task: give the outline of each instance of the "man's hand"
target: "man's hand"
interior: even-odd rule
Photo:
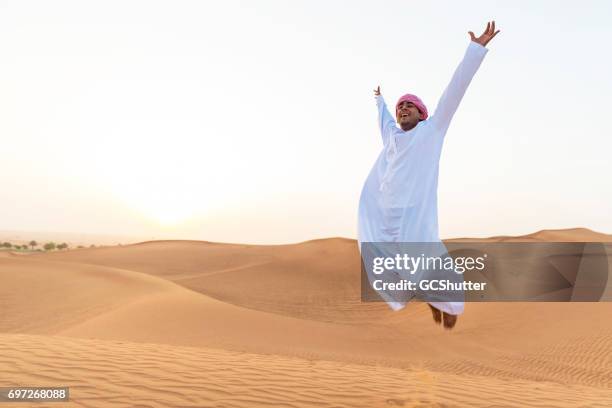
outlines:
[[[495,31],[495,21],[487,22],[487,26],[485,31],[480,37],[476,37],[472,31],[468,32],[471,38],[471,40],[485,47],[488,43],[500,30]]]
[[[380,96],[381,94],[380,90],[380,86],[378,86],[377,89],[374,90],[375,97],[376,96]]]

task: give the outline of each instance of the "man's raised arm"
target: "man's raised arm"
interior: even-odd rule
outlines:
[[[385,102],[380,92],[380,85],[374,92],[376,99],[377,106],[378,110],[378,121],[383,143],[384,146],[388,143],[390,134],[395,126],[395,119],[391,115],[388,110]]]
[[[451,120],[459,105],[473,77],[478,69],[488,50],[484,47],[500,30],[495,31],[495,21],[491,23],[487,23],[487,27],[484,33],[480,37],[476,37],[473,32],[469,32],[471,40],[463,59],[455,71],[451,80],[441,97],[435,111],[430,120],[436,128],[445,132],[450,124]]]

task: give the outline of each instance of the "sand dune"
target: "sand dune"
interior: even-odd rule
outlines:
[[[84,249],[24,256],[5,253],[0,258],[0,361],[3,385],[70,385],[74,406],[395,406],[612,406],[612,303],[470,303],[455,329],[449,332],[433,324],[425,304],[415,303],[397,314],[381,303],[360,303],[359,258],[354,240],[336,238],[279,246],[236,245],[193,241],[155,241],[125,246]],[[542,232],[515,239],[574,241],[603,238],[584,229]]]
[[[444,240],[448,242],[612,242],[612,235],[598,232],[585,228],[570,228],[572,229],[543,230],[530,234],[519,236],[497,236],[485,238],[456,238]]]
[[[609,406],[610,392],[603,387],[505,377],[504,372],[455,370],[447,372],[433,371],[420,367],[405,369],[381,366],[234,352],[219,349],[182,347],[159,344],[76,339],[67,337],[14,334],[1,334],[0,339],[0,362],[3,368],[0,380],[8,386],[26,384],[70,386],[71,402],[62,407],[267,407],[271,406],[294,407],[431,407],[468,406],[472,407],[543,406],[575,407],[580,406]],[[5,405],[16,407],[25,405],[16,403]]]

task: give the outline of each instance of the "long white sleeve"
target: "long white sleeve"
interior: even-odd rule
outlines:
[[[382,95],[376,96],[376,101],[378,109],[378,121],[383,143],[383,146],[387,144],[389,140],[390,134],[395,127],[395,119],[391,115],[387,109],[386,104]]]
[[[487,48],[471,40],[463,59],[455,71],[450,82],[441,97],[434,113],[430,119],[434,126],[444,134],[450,124],[451,120],[459,105],[473,77],[477,71],[488,50]]]

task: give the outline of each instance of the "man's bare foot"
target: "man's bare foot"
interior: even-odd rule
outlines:
[[[442,320],[442,315],[441,311],[434,307],[430,304],[428,304],[431,310],[433,318],[436,324],[440,324]]]
[[[455,326],[457,319],[457,315],[447,314],[449,313],[443,313],[444,327],[447,329],[451,329]]]

